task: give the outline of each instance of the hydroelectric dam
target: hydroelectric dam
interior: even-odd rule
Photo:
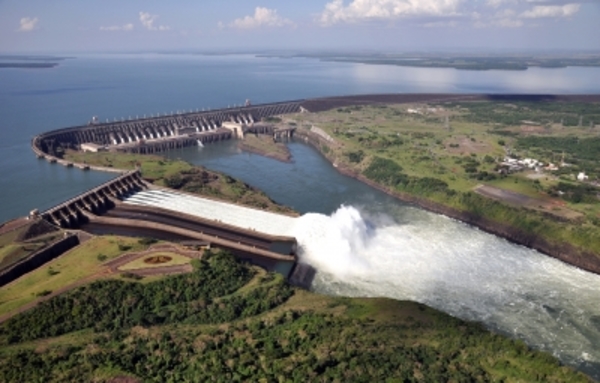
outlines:
[[[139,170],[127,172],[121,169],[94,166],[83,163],[73,163],[62,158],[66,150],[101,152],[108,151],[127,153],[149,154],[189,146],[201,146],[212,142],[242,137],[246,134],[269,134],[275,139],[293,136],[294,128],[275,129],[267,118],[302,111],[301,100],[253,106],[248,103],[241,107],[183,113],[165,116],[152,116],[134,120],[126,120],[101,123],[95,116],[87,125],[61,129],[40,134],[32,139],[32,149],[39,158],[66,166],[121,173],[117,177],[51,208],[42,212],[32,211],[29,219],[42,219],[55,226],[70,230],[81,230],[93,234],[116,234],[187,242],[191,241],[228,250],[240,259],[284,275],[294,284],[309,287],[315,274],[310,266],[297,264],[297,242],[292,234],[295,218],[158,187],[144,180]]]
[[[122,175],[93,189],[79,195],[41,213],[32,213],[31,219],[40,218],[64,229],[80,229],[92,233],[104,234],[108,233],[150,237],[173,241],[191,241],[228,250],[241,259],[269,270],[289,276],[296,262],[297,243],[295,238],[288,235],[295,218],[201,197],[169,189],[157,187],[144,181],[138,169]]]
[[[410,207],[399,207],[395,200],[379,207],[366,197],[368,211],[362,212],[351,206],[364,206],[355,200],[330,215],[308,213],[299,218],[284,217],[272,233],[268,227],[250,222],[259,212],[226,214],[239,220],[233,221],[217,216],[210,209],[215,201],[206,198],[201,202],[187,194],[153,187],[118,169],[104,168],[99,170],[115,171],[125,178],[105,189],[107,194],[95,192],[74,204],[79,209],[55,209],[47,218],[56,225],[73,225],[101,233],[120,232],[127,234],[144,232],[156,237],[207,242],[195,235],[211,235],[214,240],[226,240],[239,248],[269,251],[277,257],[266,257],[262,251],[255,259],[276,270],[278,257],[288,257],[289,263],[306,262],[318,270],[311,287],[318,292],[344,296],[381,296],[418,301],[461,318],[484,323],[487,327],[526,341],[528,345],[551,352],[565,363],[576,366],[598,378],[600,356],[598,324],[598,294],[600,283],[597,276],[569,266],[558,261],[450,219]],[[93,168],[85,164],[70,163],[61,158],[61,151],[94,142],[108,150],[150,153],[179,146],[169,140],[198,146],[198,140],[190,139],[190,135],[213,136],[215,141],[237,137],[236,127],[261,129],[270,134],[268,125],[253,115],[251,121],[245,107],[220,110],[228,116],[214,129],[190,127],[182,123],[169,135],[160,131],[127,134],[119,131],[133,125],[166,124],[188,114],[103,123],[96,121],[87,125],[40,134],[31,142],[38,157],[67,166]],[[420,102],[465,99],[524,100],[587,100],[593,96],[429,95],[381,95],[342,97],[294,102],[290,112],[305,110],[312,112],[340,107],[378,103]],[[279,244],[274,237],[294,238],[298,252],[295,256],[278,253]],[[339,170],[327,169],[321,185],[341,182],[337,177]],[[274,174],[289,183],[288,175],[293,163]],[[313,198],[326,198],[323,190],[316,196],[308,192],[315,184],[298,189]],[[102,141],[89,136],[94,129],[98,138],[112,130],[115,134]],[[190,112],[190,118],[202,117],[218,111]],[[299,165],[311,158],[297,156]],[[290,279],[296,275],[297,267],[293,265]],[[238,253],[239,257],[251,260],[249,255]],[[219,137],[217,129],[228,129]],[[207,228],[205,220],[213,224],[214,228]],[[386,199],[378,194],[377,203]],[[276,172],[265,167],[261,171]],[[293,241],[285,245],[294,248]],[[385,215],[378,220],[381,211]]]
[[[277,135],[282,133],[274,131],[271,125],[259,123],[263,119],[277,115],[299,112],[301,100],[255,106],[247,105],[243,107],[238,107],[209,111],[191,112],[172,115],[155,116],[101,123],[96,117],[87,125],[54,130],[35,136],[32,141],[32,148],[38,157],[69,166],[74,165],[60,159],[66,149],[97,151],[110,150],[121,152],[149,154],[189,146],[193,146],[233,138],[243,138],[244,133],[267,133]],[[78,167],[87,168],[83,163]]]

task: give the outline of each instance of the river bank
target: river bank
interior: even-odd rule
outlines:
[[[289,150],[286,145],[280,142],[275,142],[271,136],[265,135],[255,135],[247,134],[244,139],[238,143],[238,148],[241,150],[263,156],[286,163],[291,162],[291,155]]]
[[[564,242],[558,246],[537,235],[533,235],[517,228],[495,222],[482,215],[478,215],[456,209],[431,200],[395,190],[371,180],[351,167],[338,164],[329,152],[322,149],[331,143],[321,136],[304,129],[298,129],[295,133],[296,138],[300,138],[313,147],[337,169],[340,173],[358,180],[370,186],[402,201],[409,203],[431,212],[444,215],[450,218],[458,220],[486,232],[506,239],[517,244],[531,248],[561,261],[584,270],[600,275],[600,260],[594,254],[582,251],[570,244]]]

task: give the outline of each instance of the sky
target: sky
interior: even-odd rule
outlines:
[[[15,53],[137,52],[142,51],[212,51],[219,50],[242,51],[285,50],[368,50],[386,52],[419,51],[449,51],[526,52],[555,50],[576,51],[600,51],[600,0],[297,0],[284,2],[279,0],[0,0],[0,53]]]

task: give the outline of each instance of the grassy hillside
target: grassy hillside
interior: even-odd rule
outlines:
[[[36,300],[41,297],[60,290],[70,285],[95,276],[100,277],[100,273],[104,270],[103,263],[122,255],[129,251],[139,251],[145,249],[147,245],[142,245],[138,239],[122,237],[104,236],[94,238],[74,248],[57,258],[24,275],[0,289],[0,317]]]
[[[95,282],[53,299],[3,324],[0,328],[0,381],[36,381],[55,382],[76,381],[115,382],[127,377],[133,382],[217,381],[222,382],[304,382],[308,381],[355,382],[387,381],[391,382],[494,381],[587,382],[585,376],[561,365],[549,355],[530,350],[522,343],[489,333],[478,325],[458,320],[419,304],[382,299],[357,299],[325,297],[290,287],[280,276],[238,263],[228,254],[216,253],[196,263],[194,272],[144,283],[109,280]]]

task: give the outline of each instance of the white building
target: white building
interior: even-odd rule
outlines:
[[[584,172],[580,172],[577,177],[578,182],[579,181],[583,181],[582,182],[587,180],[589,179],[589,175],[588,177]]]
[[[105,151],[106,149],[104,146],[93,143],[83,143],[80,145],[80,149],[85,152],[94,152]]]

